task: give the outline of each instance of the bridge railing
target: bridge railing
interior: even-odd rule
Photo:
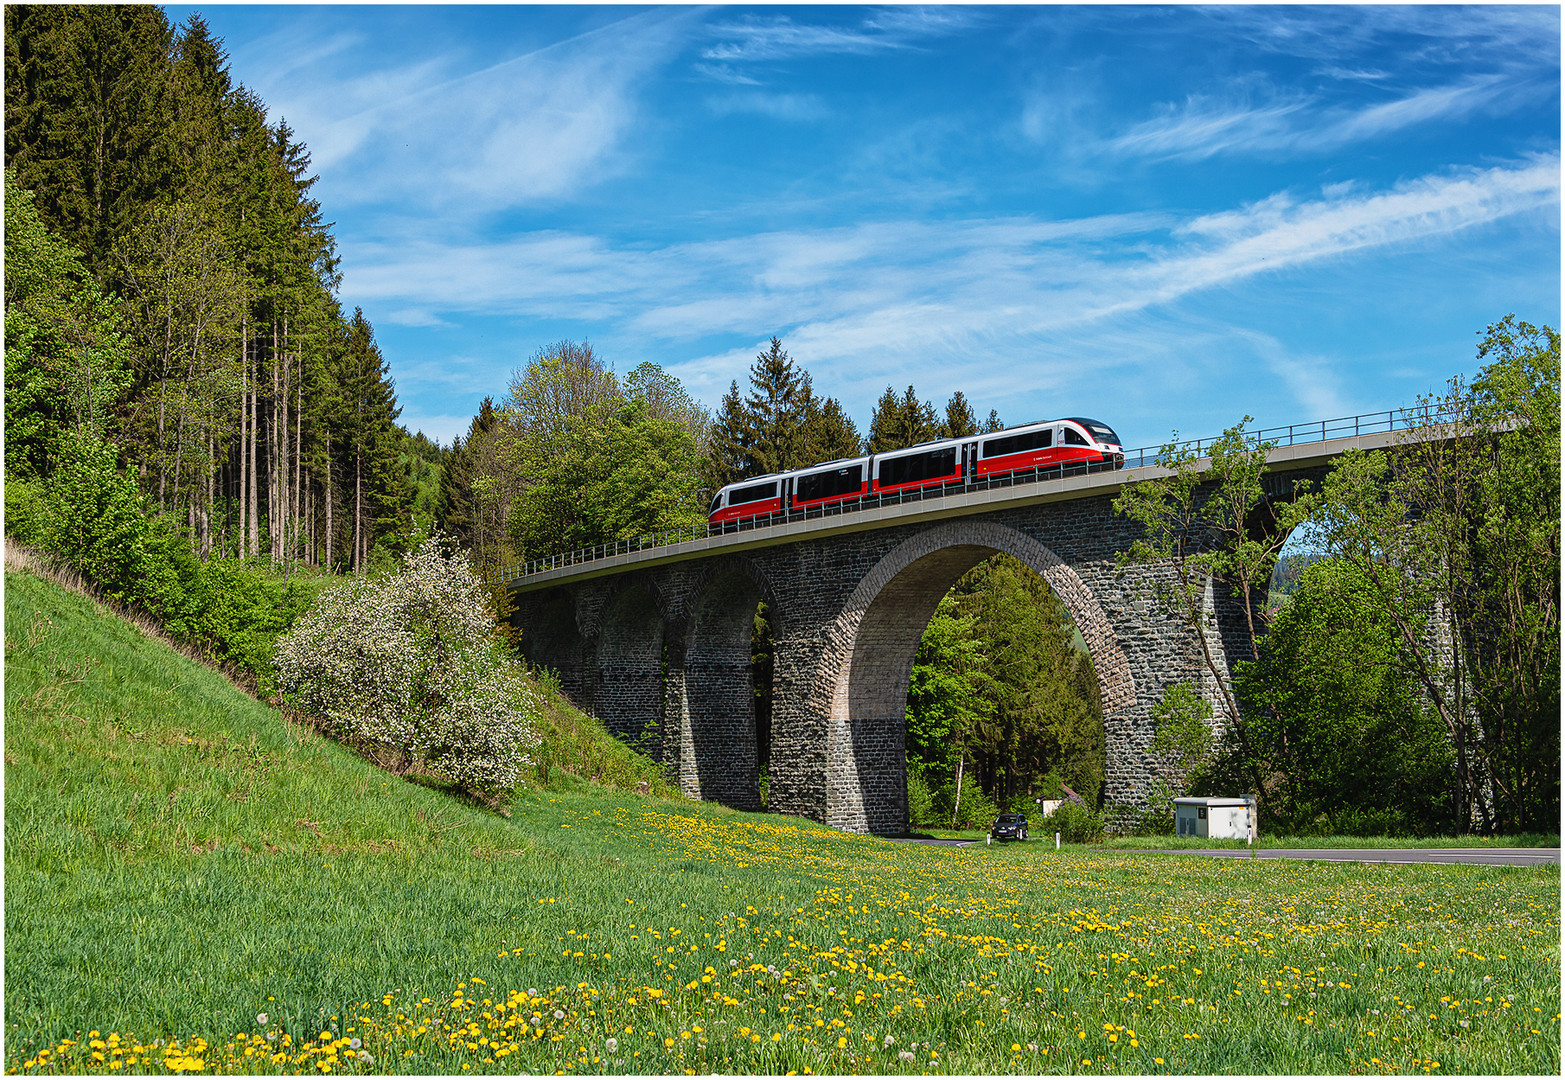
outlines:
[[[499,583],[507,583],[545,572],[702,538],[745,532],[788,523],[850,514],[882,506],[894,506],[961,493],[1027,485],[1073,476],[1162,464],[1167,444],[1125,450],[1123,466],[1100,463],[1064,463],[910,490],[870,495],[826,506],[786,510],[740,521],[673,529],[553,555],[502,568],[494,578]],[[1244,432],[1248,445],[1293,446],[1353,436],[1411,430],[1445,422],[1451,418],[1429,405]],[[1173,443],[1176,451],[1194,451],[1197,457],[1207,454],[1221,436]]]

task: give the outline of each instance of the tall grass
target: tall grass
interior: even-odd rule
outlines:
[[[1559,1073],[1559,872],[1540,868],[1356,866],[1178,859],[1138,851],[1054,851],[1050,844],[933,848],[844,835],[791,819],[742,813],[566,778],[522,791],[505,817],[384,773],[247,696],[93,604],[22,572],[6,574],[6,1066],[16,1071],[484,1072],[1285,1072]]]

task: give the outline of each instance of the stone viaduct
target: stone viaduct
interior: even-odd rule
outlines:
[[[908,680],[917,644],[940,599],[962,574],[996,552],[1008,553],[1036,571],[1067,606],[1088,647],[1100,684],[1106,739],[1105,803],[1109,810],[1137,807],[1169,766],[1152,753],[1151,707],[1170,684],[1189,680],[1210,696],[1217,692],[1188,632],[1166,614],[1147,588],[1160,567],[1116,569],[1116,556],[1138,536],[1135,524],[1114,514],[1111,503],[1123,486],[1165,471],[1145,466],[987,490],[966,490],[918,501],[716,535],[534,571],[512,582],[525,656],[558,671],[567,694],[619,737],[652,753],[686,794],[743,809],[759,809],[760,745],[768,740],[769,808],[851,831],[895,835],[908,829],[903,726]],[[1272,449],[1266,479],[1270,493],[1292,492],[1295,479],[1320,479],[1334,457],[1350,447],[1385,447],[1400,437],[1381,431]],[[771,723],[758,739],[751,660],[752,619],[760,602],[768,604],[774,644]],[[1248,633],[1238,603],[1209,593],[1209,639],[1228,663],[1249,654]]]

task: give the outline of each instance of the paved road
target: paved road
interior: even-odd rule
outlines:
[[[1356,862],[1444,864],[1459,863],[1520,866],[1560,864],[1560,848],[1430,848],[1426,849],[1252,849],[1170,850],[1159,852],[1165,854],[1186,854],[1228,858],[1299,859],[1339,862]]]

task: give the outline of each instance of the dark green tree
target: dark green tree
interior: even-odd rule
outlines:
[[[823,402],[812,398],[806,417],[804,446],[800,466],[856,457],[864,453],[864,444],[853,421],[846,413],[837,399],[828,397]]]
[[[781,340],[773,336],[767,351],[758,355],[750,371],[751,392],[744,398],[748,424],[745,466],[749,475],[776,473],[811,463],[804,460],[809,416],[814,395],[808,373],[797,367],[783,348]]]
[[[940,430],[932,405],[918,399],[913,386],[909,385],[900,399],[889,385],[878,402],[871,421],[867,442],[869,453],[879,453],[908,447],[937,438]]]
[[[970,404],[959,389],[953,393],[947,404],[944,418],[935,437],[943,439],[958,438],[978,434],[979,427]]]
[[[104,282],[109,274],[109,252],[147,205],[169,195],[174,187],[175,130],[170,99],[173,33],[161,8],[138,5],[63,5],[25,4],[6,7],[6,163],[16,170],[19,186],[35,191],[40,215],[83,257],[88,269]]]
[[[1351,563],[1327,558],[1310,564],[1264,640],[1259,661],[1242,667],[1237,682],[1241,694],[1254,705],[1255,738],[1265,746],[1269,770],[1280,779],[1267,804],[1268,829],[1296,834],[1391,835],[1438,834],[1449,828],[1453,810],[1453,751],[1440,716],[1429,707],[1405,658],[1399,631],[1389,611],[1378,604],[1379,590]]]

